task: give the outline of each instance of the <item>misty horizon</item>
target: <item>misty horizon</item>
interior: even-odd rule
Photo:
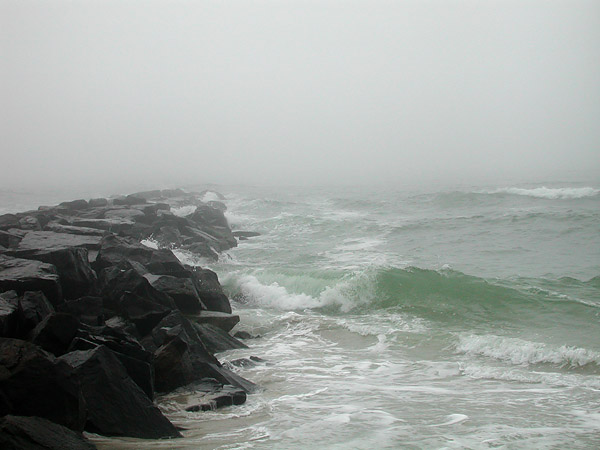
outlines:
[[[292,185],[425,185],[429,183],[472,183],[599,180],[600,168],[600,4],[592,1],[530,1],[521,2],[431,1],[390,2],[330,1],[186,2],[130,2],[3,1],[0,5],[2,20],[2,126],[4,162],[1,172],[1,189],[100,189],[108,184],[113,190],[205,184]]]

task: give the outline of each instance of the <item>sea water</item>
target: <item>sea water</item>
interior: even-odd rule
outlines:
[[[222,362],[258,355],[265,362],[234,370],[259,385],[262,390],[249,396],[246,404],[208,412],[180,412],[163,397],[160,404],[174,423],[186,429],[183,440],[157,441],[92,437],[99,448],[158,449],[591,449],[600,448],[600,190],[594,184],[548,183],[436,189],[218,187],[227,198],[227,217],[232,228],[262,233],[222,255],[217,263],[200,260],[185,252],[176,252],[182,261],[215,269],[242,321],[237,327],[257,337],[246,341],[250,348],[218,354]]]

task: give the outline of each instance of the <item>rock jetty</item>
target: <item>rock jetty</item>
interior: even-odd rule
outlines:
[[[246,346],[229,333],[240,318],[232,314],[231,306],[214,272],[204,268],[183,265],[171,250],[178,248],[215,261],[221,252],[238,245],[224,215],[225,204],[220,201],[202,202],[204,193],[189,193],[179,189],[150,191],[109,199],[74,200],[32,211],[0,216],[0,447],[21,449],[95,448],[82,434],[83,430],[103,435],[158,439],[181,437],[180,432],[154,403],[156,393],[176,393],[185,386],[194,385],[197,396],[182,401],[181,408],[190,411],[202,411],[220,406],[242,404],[256,386],[220,363],[214,353]],[[149,239],[155,244],[151,247],[140,243]],[[244,239],[255,234],[235,233]],[[186,209],[189,215],[173,214]]]

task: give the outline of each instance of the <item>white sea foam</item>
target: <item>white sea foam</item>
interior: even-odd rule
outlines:
[[[220,201],[220,196],[216,192],[210,191],[206,191],[203,196],[202,195],[201,201],[205,202],[214,201]]]
[[[568,346],[552,347],[542,343],[532,342],[517,338],[512,338],[493,335],[461,335],[456,347],[458,352],[473,355],[483,356],[509,362],[516,365],[521,365],[547,363],[554,364],[561,366],[579,367],[591,364],[600,365],[600,353],[587,349]]]
[[[149,239],[145,239],[141,241],[141,244],[145,245],[145,246],[156,250],[160,247],[158,247],[158,243],[156,241]]]
[[[372,300],[374,294],[368,291],[368,282],[365,289],[357,289],[354,280],[345,280],[324,289],[316,296],[303,293],[292,293],[285,287],[276,282],[265,284],[261,283],[255,275],[243,275],[235,278],[229,276],[224,279],[224,283],[231,284],[238,290],[246,301],[257,306],[271,307],[283,310],[299,310],[319,308],[334,305],[339,306],[342,311],[348,311],[361,303],[365,303]]]
[[[175,215],[180,217],[184,217],[191,214],[196,210],[196,206],[194,205],[188,205],[184,206],[175,208],[171,208],[171,212]]]
[[[599,194],[600,190],[591,187],[573,188],[552,188],[542,187],[529,189],[513,187],[508,187],[486,192],[491,194],[502,193],[548,199],[576,199],[595,196]]]

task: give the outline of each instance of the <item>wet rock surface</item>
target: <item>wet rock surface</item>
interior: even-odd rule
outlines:
[[[0,215],[0,417],[0,444],[1,448],[50,449],[88,449],[95,448],[80,435],[83,430],[104,435],[144,438],[176,438],[181,434],[154,403],[156,392],[188,391],[187,401],[178,408],[198,412],[243,403],[256,386],[235,373],[236,365],[223,366],[215,356],[217,352],[246,346],[229,334],[240,318],[231,314],[231,305],[215,273],[205,268],[184,266],[171,250],[178,248],[194,253],[200,258],[217,259],[219,253],[238,245],[223,213],[226,209],[223,196],[211,192],[212,201],[202,202],[205,193],[188,193],[179,189],[149,191],[110,199],[80,199],[21,213]],[[195,209],[186,217],[177,216],[170,211],[183,206]],[[156,249],[140,243],[144,238],[154,242]]]

